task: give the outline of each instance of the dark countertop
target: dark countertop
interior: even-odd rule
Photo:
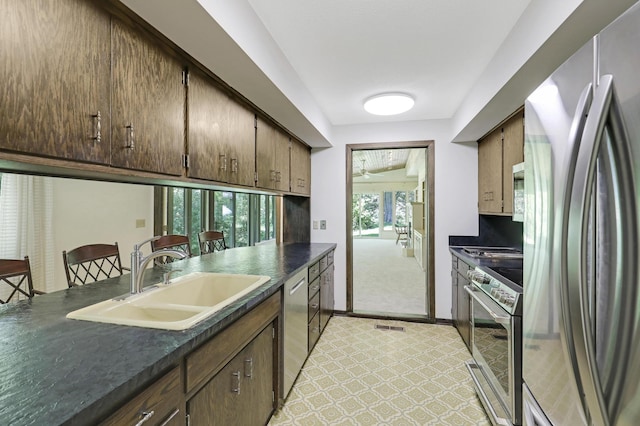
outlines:
[[[3,424],[22,425],[94,424],[107,416],[191,351],[240,317],[257,304],[279,290],[287,278],[335,248],[335,244],[316,244],[295,243],[279,245],[261,245],[253,247],[237,248],[172,263],[171,269],[181,269],[174,276],[201,271],[268,275],[272,279],[256,290],[188,330],[182,331],[167,331],[66,319],[66,314],[80,308],[127,293],[129,289],[129,274],[84,286],[37,296],[31,300],[0,306],[0,418]],[[161,271],[155,268],[146,271],[145,286],[161,281]]]

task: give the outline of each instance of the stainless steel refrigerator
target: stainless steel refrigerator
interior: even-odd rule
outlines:
[[[524,423],[530,425],[640,425],[640,308],[639,287],[640,240],[638,232],[640,218],[640,4],[636,4],[577,52],[532,93],[525,103],[525,208],[524,231],[523,402]]]

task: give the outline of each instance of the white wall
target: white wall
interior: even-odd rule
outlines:
[[[55,287],[61,289],[67,288],[62,255],[62,250],[70,250],[81,245],[97,243],[113,244],[118,243],[123,266],[130,266],[130,254],[134,244],[153,236],[153,186],[149,186],[56,178],[52,178],[53,184],[54,205],[53,209],[54,263]],[[145,219],[145,227],[136,228],[136,219]]]
[[[327,230],[311,230],[311,242],[337,242],[335,261],[335,309],[346,310],[346,147],[346,144],[434,140],[435,156],[435,222],[434,226],[435,240],[435,276],[436,318],[451,319],[451,258],[448,249],[448,235],[477,235],[478,230],[477,211],[477,147],[475,142],[464,144],[451,144],[451,130],[448,120],[395,123],[378,125],[338,127],[332,139],[333,147],[312,151],[311,221],[325,219],[327,223]]]

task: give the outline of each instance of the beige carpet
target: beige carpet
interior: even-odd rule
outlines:
[[[420,267],[414,257],[406,257],[402,255],[402,248],[400,244],[396,245],[395,240],[368,238],[353,239],[353,311],[360,311],[401,314],[426,314],[426,274]]]
[[[472,357],[454,328],[449,326],[343,317],[333,317],[304,366],[282,410],[272,417],[270,425],[297,425],[301,426],[330,425],[457,425],[490,425],[488,420],[475,394],[470,377],[463,363]],[[405,332],[374,329],[374,324],[380,324],[405,327]]]

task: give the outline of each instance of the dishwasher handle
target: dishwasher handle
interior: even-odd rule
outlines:
[[[292,295],[301,287],[305,284],[306,284],[305,279],[306,278],[302,278],[299,282],[295,284],[291,290],[289,292],[290,297]]]

